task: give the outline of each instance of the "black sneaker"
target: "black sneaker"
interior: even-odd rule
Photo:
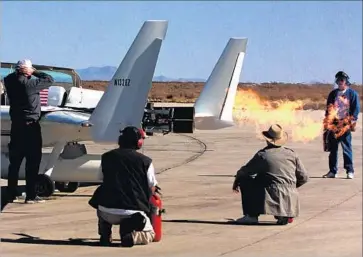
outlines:
[[[7,203],[11,203],[18,202],[20,198],[21,197],[15,196],[17,197],[9,197],[11,198],[7,199]]]
[[[43,203],[46,201],[44,200],[38,196],[37,195],[34,199],[30,199],[26,198],[25,201],[26,204],[32,204],[39,203]]]
[[[100,239],[100,246],[104,246],[107,247],[112,245],[112,236],[107,237],[103,236],[101,236]]]
[[[280,225],[287,225],[289,222],[289,218],[287,217],[275,217],[277,220],[277,224]]]
[[[21,194],[19,195],[17,191],[15,192],[5,191],[4,194],[2,190],[1,194],[2,194],[1,200],[7,203],[11,203],[19,201],[22,195]]]
[[[124,247],[133,247],[134,245],[134,243],[133,238],[131,233],[128,233],[121,236],[121,246]]]

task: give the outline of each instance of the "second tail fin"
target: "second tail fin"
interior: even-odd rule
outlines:
[[[213,130],[234,126],[233,117],[233,108],[238,85],[242,68],[247,45],[247,38],[231,38],[225,48],[206,83],[200,95],[196,101],[194,106],[195,112],[194,120],[195,122],[195,128],[201,130]]]
[[[168,21],[146,21],[143,25],[131,46],[114,75],[105,92],[98,103],[89,120],[92,125],[91,131],[94,142],[117,142],[120,130],[129,125],[133,126],[140,127],[148,95],[152,85],[152,80],[162,43],[165,37],[168,25]]]

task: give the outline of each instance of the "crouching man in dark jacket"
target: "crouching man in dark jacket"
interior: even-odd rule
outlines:
[[[263,131],[262,133],[267,142],[267,147],[257,152],[249,162],[238,170],[233,186],[233,191],[238,193],[240,188],[242,196],[242,202],[244,217],[237,220],[237,223],[246,224],[254,224],[258,223],[258,217],[262,214],[273,215],[277,220],[277,224],[285,225],[299,215],[299,197],[297,188],[305,184],[308,180],[308,175],[301,161],[297,155],[293,150],[283,146],[287,140],[287,133],[283,131],[280,125],[276,124],[270,127],[268,131]]]
[[[151,206],[149,200],[157,184],[152,160],[148,157],[136,151],[141,148],[144,137],[143,131],[135,127],[126,127],[121,133],[118,144],[120,148],[109,151],[103,154],[101,160],[101,164],[103,176],[103,183],[95,192],[89,203],[92,207],[97,208],[98,224],[98,232],[100,236],[100,244],[103,246],[109,246],[112,242],[112,225],[119,225],[119,231],[121,239],[121,246],[128,247],[135,245],[145,245],[153,241],[155,234],[150,220]]]

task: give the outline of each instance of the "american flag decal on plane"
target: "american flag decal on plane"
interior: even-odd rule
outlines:
[[[40,92],[40,98],[41,106],[47,106],[48,104],[48,93],[49,89],[45,89],[41,91]]]
[[[10,130],[1,130],[1,136],[10,136]]]

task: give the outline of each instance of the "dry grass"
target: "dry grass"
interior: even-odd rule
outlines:
[[[293,101],[300,100],[304,102],[304,109],[324,109],[326,105],[326,99],[333,86],[329,84],[315,84],[311,85],[307,84],[270,83],[255,84],[245,83],[239,83],[239,90],[251,90],[258,94],[263,100],[271,101],[288,100]],[[168,102],[189,103],[193,103],[199,95],[205,83],[191,82],[153,82],[152,88],[148,99],[153,102]],[[89,89],[102,90],[107,86],[108,82],[104,81],[83,81],[82,86]],[[361,107],[363,103],[363,89],[362,85],[352,85],[352,88],[358,92],[360,99]]]

